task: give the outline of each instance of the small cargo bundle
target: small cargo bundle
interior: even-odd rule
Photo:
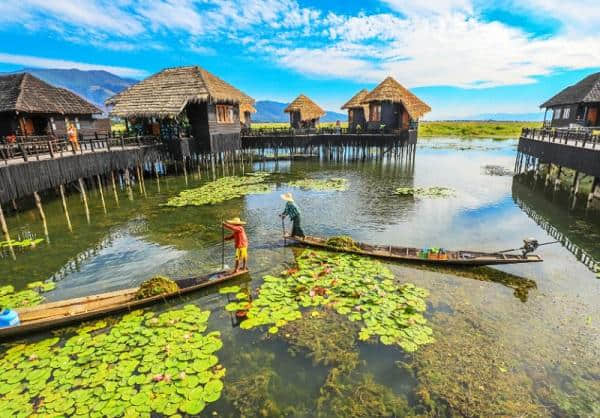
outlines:
[[[180,289],[176,282],[166,277],[160,276],[156,276],[142,283],[139,288],[136,294],[136,299],[142,299],[154,296],[176,292]]]

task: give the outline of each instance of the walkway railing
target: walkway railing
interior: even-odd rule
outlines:
[[[522,138],[546,142],[559,143],[572,146],[591,149],[596,149],[597,145],[600,150],[600,135],[593,134],[593,131],[588,130],[556,129],[550,129],[544,128],[540,129],[536,128],[523,128],[521,135]]]
[[[0,138],[0,157],[7,166],[10,161],[21,160],[26,162],[32,159],[40,160],[40,158],[51,159],[62,157],[66,155],[81,154],[89,152],[109,151],[112,149],[136,148],[161,144],[159,138],[154,136],[141,136],[137,135],[125,136],[110,136],[106,134],[96,134],[86,136],[80,135],[78,143],[71,142],[65,138],[57,138],[53,136],[34,136],[6,138]]]
[[[338,127],[301,128],[301,129],[286,127],[274,127],[270,128],[246,128],[242,129],[241,134],[243,136],[253,137],[268,136],[297,136],[320,135],[398,135],[405,131],[409,129],[392,129],[384,127],[385,128],[367,129],[353,129],[345,127]]]

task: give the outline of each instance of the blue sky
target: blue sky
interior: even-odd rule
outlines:
[[[409,0],[318,1],[282,0],[152,0],[5,0],[0,2],[0,72],[27,67],[105,69],[122,76],[142,78],[166,67],[197,64],[235,85],[258,100],[269,99],[286,102],[303,92],[327,109],[335,110],[361,88],[371,88],[390,74],[433,107],[426,119],[462,118],[484,113],[529,113],[538,111],[539,104],[561,89],[600,68],[600,8],[596,0],[495,0],[431,0],[424,2]]]

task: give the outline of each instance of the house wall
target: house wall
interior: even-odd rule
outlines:
[[[400,128],[401,124],[402,112],[402,105],[389,102],[380,102],[381,106],[381,116],[380,121],[372,121],[368,122],[369,129],[379,129],[383,123],[387,129],[396,129]]]
[[[577,121],[577,115],[578,105],[566,105],[564,106],[559,106],[551,109],[550,115],[551,119],[551,126],[559,128],[568,127],[570,124],[575,123],[583,124],[583,121]],[[565,109],[569,109],[569,114],[567,118],[564,117]],[[560,115],[558,114],[560,110]]]
[[[357,125],[360,125],[362,129],[365,129],[367,125],[366,122],[366,118],[364,110],[361,106],[360,108],[354,108],[349,110],[349,114],[348,125],[350,130],[355,130]],[[350,119],[350,111],[354,112],[353,113],[353,117]]]
[[[0,112],[0,138],[10,134],[16,133],[17,128],[18,126],[16,114],[13,112]]]
[[[233,118],[232,123],[221,123],[217,122],[216,104],[210,102],[207,106],[207,110],[210,144],[210,152],[220,152],[237,150],[241,149],[241,143],[240,134],[241,130],[240,123],[239,105],[237,104],[233,105]]]

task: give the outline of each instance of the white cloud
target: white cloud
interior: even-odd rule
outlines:
[[[383,0],[383,2],[393,9],[407,16],[428,16],[440,14],[447,14],[453,12],[461,12],[469,14],[473,14],[473,5],[471,0],[427,0],[423,1],[405,0]]]
[[[125,77],[142,77],[148,75],[145,71],[137,69],[125,67],[102,65],[57,59],[2,53],[0,53],[0,63],[16,65],[21,65],[27,67],[43,68],[66,69],[93,70],[102,70],[116,74]]]

